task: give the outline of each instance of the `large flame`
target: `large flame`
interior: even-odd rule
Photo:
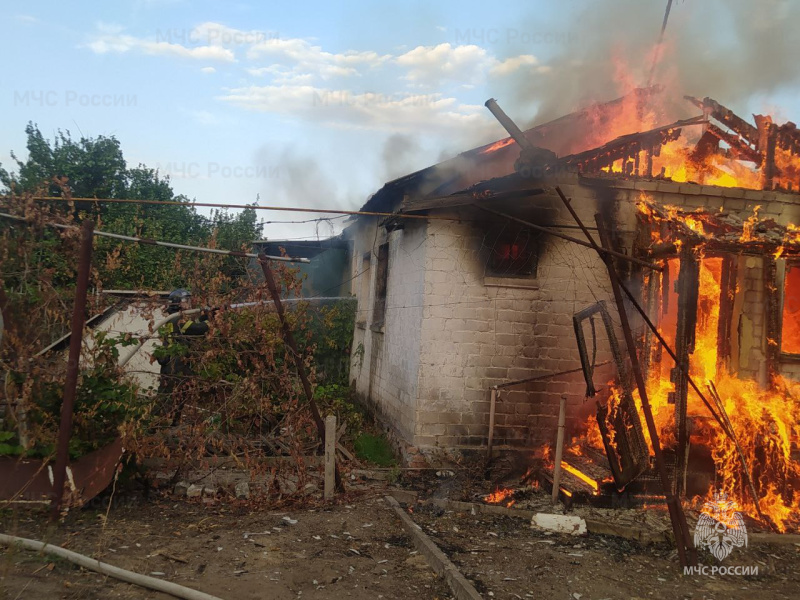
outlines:
[[[778,376],[771,390],[762,390],[756,381],[735,377],[719,356],[720,302],[733,300],[722,298],[722,258],[700,255],[698,306],[695,345],[690,360],[690,375],[703,390],[709,381],[714,382],[748,466],[759,501],[761,511],[779,531],[797,527],[800,516],[800,489],[796,489],[800,476],[800,468],[792,456],[792,447],[800,438],[800,384]],[[724,492],[752,517],[759,517],[741,466],[742,462],[734,445],[714,420],[698,395],[689,389],[687,413],[690,421],[691,442],[694,447],[707,446],[716,468],[714,482],[705,499],[711,498],[714,492]],[[652,363],[648,374],[647,391],[662,447],[673,448],[677,445],[674,404],[669,404],[669,393],[676,391],[670,376],[675,364],[664,351],[660,363]],[[786,294],[784,305],[782,348],[784,352],[800,352],[800,267],[786,271]],[[674,350],[679,296],[671,283],[668,290],[657,290],[665,299],[667,308],[660,317],[660,333]],[[587,420],[587,429],[583,436],[573,441],[572,452],[577,452],[582,444],[600,450],[604,447],[594,415]],[[610,381],[608,407],[609,415],[619,403],[619,389]],[[680,266],[678,258],[666,261],[672,283],[677,279]],[[645,422],[638,391],[633,391],[641,422]],[[643,427],[645,439],[652,449],[648,428]],[[613,446],[615,432],[609,423],[611,442]],[[660,343],[654,339],[652,350]]]
[[[782,319],[782,329],[781,350],[786,353],[795,354],[800,354],[800,264],[787,269],[784,285],[784,299]]]
[[[691,358],[690,373],[697,384],[705,387],[706,382],[713,381],[729,418],[753,479],[762,512],[781,530],[793,525],[798,517],[799,493],[793,489],[793,481],[800,477],[800,470],[791,456],[792,444],[800,435],[800,385],[779,377],[774,390],[762,390],[755,381],[741,379],[730,374],[718,357],[719,308],[721,301],[721,282],[722,258],[701,258],[695,348]],[[696,418],[691,444],[709,446],[716,470],[716,490],[726,492],[750,515],[756,517],[757,513],[741,467],[741,461],[734,445],[713,420],[706,418],[710,414],[698,395],[689,390],[687,414]],[[661,369],[652,370],[648,383],[648,395],[663,443],[669,445],[675,442],[674,405],[668,404],[668,394],[675,389],[668,376],[673,362],[665,357]],[[678,298],[674,290],[670,290],[669,313],[677,310]],[[677,261],[670,261],[674,274]],[[674,342],[666,335],[668,342]]]

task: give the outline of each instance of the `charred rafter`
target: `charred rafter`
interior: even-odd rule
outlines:
[[[638,162],[639,155],[643,150],[657,156],[663,144],[679,139],[682,127],[707,123],[704,117],[696,117],[690,119],[678,121],[674,123],[648,131],[621,136],[597,148],[576,154],[566,156],[548,166],[549,171],[567,167],[574,167],[580,172],[595,172],[612,165],[619,160],[626,161],[633,169]]]
[[[778,127],[777,132],[777,139],[776,139],[778,147],[789,152],[794,155],[800,156],[800,132],[793,122],[788,122]]]
[[[705,132],[730,146],[732,157],[738,159],[754,162],[759,167],[762,162],[762,155],[749,145],[739,136],[725,131],[713,124],[709,123]]]
[[[759,129],[737,115],[731,110],[714,100],[708,97],[702,100],[687,95],[683,97],[702,110],[707,117],[711,117],[720,122],[743,138],[753,146],[757,146],[759,138]]]

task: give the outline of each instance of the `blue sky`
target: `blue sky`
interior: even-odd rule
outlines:
[[[520,82],[546,87],[553,78],[569,78],[570,55],[589,56],[595,41],[585,34],[598,5],[616,6],[626,18],[601,33],[611,39],[656,38],[665,2],[637,2],[635,11],[628,10],[631,1],[543,0],[495,4],[483,2],[258,2],[210,0],[119,0],[112,2],[38,2],[6,0],[0,8],[0,18],[6,25],[0,46],[6,59],[0,79],[0,163],[9,168],[9,150],[24,155],[24,124],[34,120],[48,138],[60,127],[77,136],[115,135],[131,165],[141,162],[171,175],[174,190],[202,202],[245,203],[260,197],[260,204],[356,208],[385,181],[481,143],[505,136],[482,103],[493,96],[522,124],[536,116],[537,98],[519,94]],[[739,107],[748,110],[752,104],[779,107],[784,116],[799,115],[796,87],[761,84]],[[675,4],[675,28],[704,25],[692,1]],[[318,233],[308,225],[269,227],[269,237],[299,237]],[[575,108],[573,98],[566,98],[563,112]],[[286,212],[264,218],[288,221]]]

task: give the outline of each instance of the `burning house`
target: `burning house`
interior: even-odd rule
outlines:
[[[566,397],[567,431],[561,482],[563,494],[590,497],[627,489],[664,494],[654,482],[649,432],[633,373],[640,370],[676,494],[690,497],[721,489],[778,530],[796,528],[800,486],[797,443],[800,438],[800,268],[800,134],[792,123],[777,125],[769,116],[756,116],[752,124],[713,100],[688,98],[668,107],[662,91],[651,87],[522,132],[490,101],[487,105],[513,136],[464,153],[453,159],[385,184],[361,210],[393,216],[359,216],[344,233],[353,242],[352,283],[359,307],[350,375],[357,391],[374,408],[411,452],[429,456],[438,449],[520,451],[544,458],[543,477],[550,477],[560,401]],[[625,305],[640,364],[630,363],[606,264],[579,227],[604,243],[607,259],[632,297]]]

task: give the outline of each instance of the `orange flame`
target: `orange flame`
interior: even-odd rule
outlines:
[[[598,482],[594,479],[568,463],[565,461],[561,461],[561,468],[565,471],[570,473],[583,481],[593,488],[595,494],[597,494],[599,489]]]
[[[494,504],[498,504],[502,503],[514,495],[514,490],[506,488],[497,488],[495,491],[485,497],[484,499],[487,503]],[[509,503],[505,504],[508,508],[516,501],[512,498]]]
[[[496,151],[500,149],[508,146],[514,143],[514,139],[509,137],[505,139],[497,141],[492,144],[486,148],[480,151],[480,154],[488,154]]]

